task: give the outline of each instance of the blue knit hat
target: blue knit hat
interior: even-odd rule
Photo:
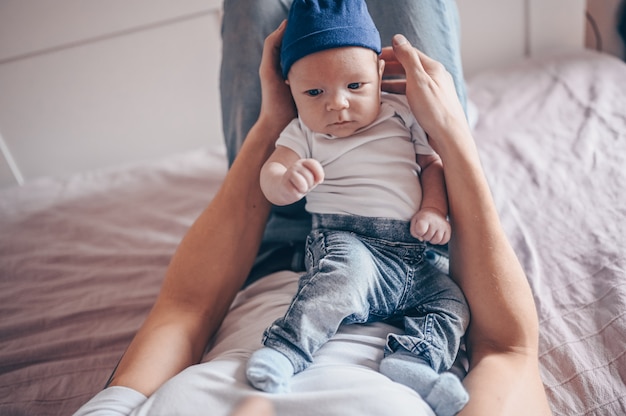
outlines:
[[[298,60],[310,54],[328,49],[349,46],[356,46],[371,49],[380,55],[381,50],[381,42],[379,33],[372,20],[364,0],[294,0],[289,13],[287,25],[282,42],[281,51],[281,63],[283,75],[286,79],[291,66]]]

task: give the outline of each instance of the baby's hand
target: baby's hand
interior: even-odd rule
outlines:
[[[324,170],[320,163],[314,159],[300,159],[288,168],[283,176],[281,185],[284,191],[294,199],[294,202],[304,197],[314,188],[324,180]]]
[[[418,211],[411,220],[411,235],[421,241],[425,241],[434,244],[442,245],[447,243],[450,239],[451,235],[451,227],[445,216],[438,210],[431,208],[426,208]]]

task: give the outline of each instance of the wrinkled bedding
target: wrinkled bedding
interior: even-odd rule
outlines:
[[[475,135],[504,226],[525,269],[533,289],[540,317],[540,361],[542,377],[555,415],[626,415],[626,64],[615,59],[589,52],[585,54],[531,62],[506,71],[482,74],[471,82],[471,95],[480,109],[480,118]]]
[[[504,226],[525,269],[534,292],[540,319],[540,368],[554,415],[626,415],[626,64],[608,56],[592,52],[526,61],[519,65],[483,73],[468,80],[469,94],[479,113],[474,135]],[[216,191],[227,169],[222,147],[176,155],[162,161],[132,165],[59,179],[47,178],[0,191],[0,415],[48,415],[71,414],[102,388],[110,373],[149,310],[159,290],[166,266],[181,237]],[[375,373],[384,335],[379,326],[345,328],[321,353],[314,369],[299,375],[296,397],[283,396],[276,401],[283,414],[341,414],[358,409],[357,414],[376,414],[377,395],[424,409],[420,414],[430,414],[415,394]],[[197,389],[189,396],[204,406],[210,402],[211,414],[227,414],[234,401],[254,392],[242,377],[241,364],[258,344],[262,331],[274,315],[279,316],[295,289],[295,275],[282,273],[258,282],[240,295],[204,363],[182,374],[189,383],[212,388]],[[173,406],[170,382],[136,413],[165,412],[164,401]]]

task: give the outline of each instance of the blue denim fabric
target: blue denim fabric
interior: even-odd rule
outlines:
[[[222,121],[229,163],[233,161],[250,129],[258,118],[261,101],[260,80],[258,74],[264,40],[287,16],[291,0],[225,0],[222,30],[223,48],[220,78]],[[460,52],[458,11],[454,0],[367,0],[368,9],[380,33],[383,46],[390,45],[392,36],[397,33],[403,33],[412,44],[443,64],[452,75],[461,101],[465,104],[466,94]],[[302,257],[305,239],[311,228],[310,217],[304,209],[304,201],[285,207],[274,207],[267,224],[258,262],[273,251],[283,253],[279,246],[293,246],[294,258],[286,263],[295,265],[292,270],[299,271],[304,267],[296,261]],[[272,263],[280,264],[278,259],[257,266],[253,278],[272,271]]]
[[[433,369],[439,372],[449,369],[456,358],[462,337],[469,322],[469,311],[462,292],[451,279],[429,263],[425,257],[426,245],[411,236],[408,222],[398,220],[329,214],[313,214],[313,229],[308,237],[306,253],[307,273],[301,277],[298,290],[284,317],[277,320],[265,331],[264,344],[279,351],[289,358],[297,373],[311,364],[313,354],[334,335],[341,324],[364,323],[391,319],[403,325],[404,333],[388,335],[385,355],[400,349],[406,350],[429,362]]]

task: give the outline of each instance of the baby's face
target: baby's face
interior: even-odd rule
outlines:
[[[300,117],[306,126],[316,132],[327,134],[337,137],[348,137],[359,129],[368,125],[376,119],[380,110],[381,91],[380,87],[385,62],[380,60],[374,51],[359,47],[344,47],[325,50],[304,57],[293,64],[288,75],[288,82]]]

